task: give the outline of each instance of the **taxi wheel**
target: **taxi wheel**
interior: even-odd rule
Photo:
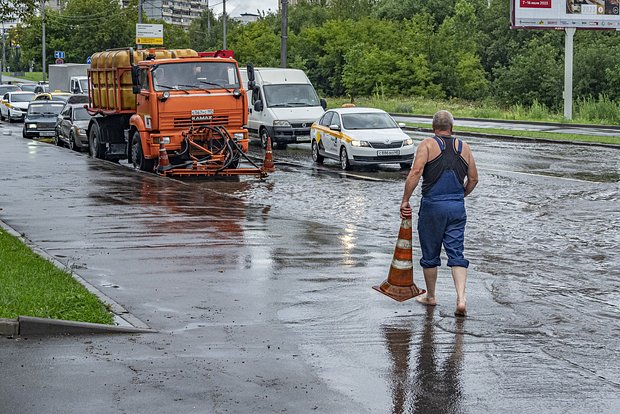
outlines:
[[[317,140],[313,140],[312,143],[312,158],[315,163],[319,164],[323,164],[324,160],[324,156],[321,155],[319,151],[319,147],[317,142],[315,141]]]
[[[7,116],[7,121],[8,123],[12,123],[12,118],[11,120],[10,112]]]
[[[347,152],[345,147],[344,146],[341,148],[340,155],[340,161],[341,169],[344,170],[350,170],[351,166],[349,161]]]
[[[5,118],[1,111],[0,112],[0,120],[3,121],[5,120]]]

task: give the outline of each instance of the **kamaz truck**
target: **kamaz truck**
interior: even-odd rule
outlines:
[[[202,57],[192,49],[173,50],[159,49],[138,50],[123,48],[92,54],[88,77],[89,111],[92,116],[88,129],[90,155],[96,158],[112,160],[128,159],[135,167],[145,171],[155,171],[164,175],[194,176],[235,175],[248,174],[265,175],[264,171],[244,155],[248,149],[248,133],[244,126],[247,121],[247,106],[246,91],[241,87],[238,65],[234,58]],[[253,168],[238,168],[242,159],[253,165]]]

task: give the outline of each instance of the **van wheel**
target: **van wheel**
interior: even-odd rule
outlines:
[[[317,140],[313,140],[312,143],[312,158],[315,163],[319,164],[323,164],[324,160],[324,156],[321,155],[319,151],[319,147],[317,142],[315,141]]]
[[[261,128],[260,132],[260,136],[261,144],[264,149],[268,148],[267,147],[269,136],[268,132],[266,128]],[[272,144],[273,146],[273,141]]]
[[[351,166],[349,161],[347,152],[345,147],[344,146],[341,148],[340,155],[340,159],[341,169],[344,170],[350,170]]]
[[[283,142],[279,142],[278,144],[277,142],[277,148],[280,149],[286,149],[287,147],[287,143]]]
[[[143,171],[153,172],[155,165],[155,160],[146,159],[143,154],[141,138],[139,133],[135,132],[132,138],[131,151],[131,160],[134,167],[139,169]]]
[[[404,170],[410,170],[412,166],[412,163],[406,162],[402,162],[404,163],[400,163],[400,168]]]

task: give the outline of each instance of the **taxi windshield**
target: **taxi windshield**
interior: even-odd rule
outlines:
[[[195,90],[230,89],[231,91],[240,87],[237,68],[236,64],[229,62],[185,62],[181,63],[176,63],[162,64],[155,66],[152,72],[155,91],[178,90]]]
[[[349,130],[360,129],[377,129],[398,128],[398,126],[394,120],[386,113],[375,113],[371,112],[369,113],[356,113],[342,114],[342,119],[344,128]]]

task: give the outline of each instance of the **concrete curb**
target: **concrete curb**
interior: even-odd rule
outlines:
[[[89,333],[153,333],[157,332],[128,311],[121,305],[99,290],[70,268],[37,246],[0,219],[0,227],[8,233],[17,238],[29,247],[32,251],[58,268],[68,273],[91,293],[98,297],[100,301],[107,305],[110,311],[114,316],[114,320],[117,325],[109,325],[81,322],[21,316],[17,319],[0,319],[0,335],[7,336],[64,334]]]

